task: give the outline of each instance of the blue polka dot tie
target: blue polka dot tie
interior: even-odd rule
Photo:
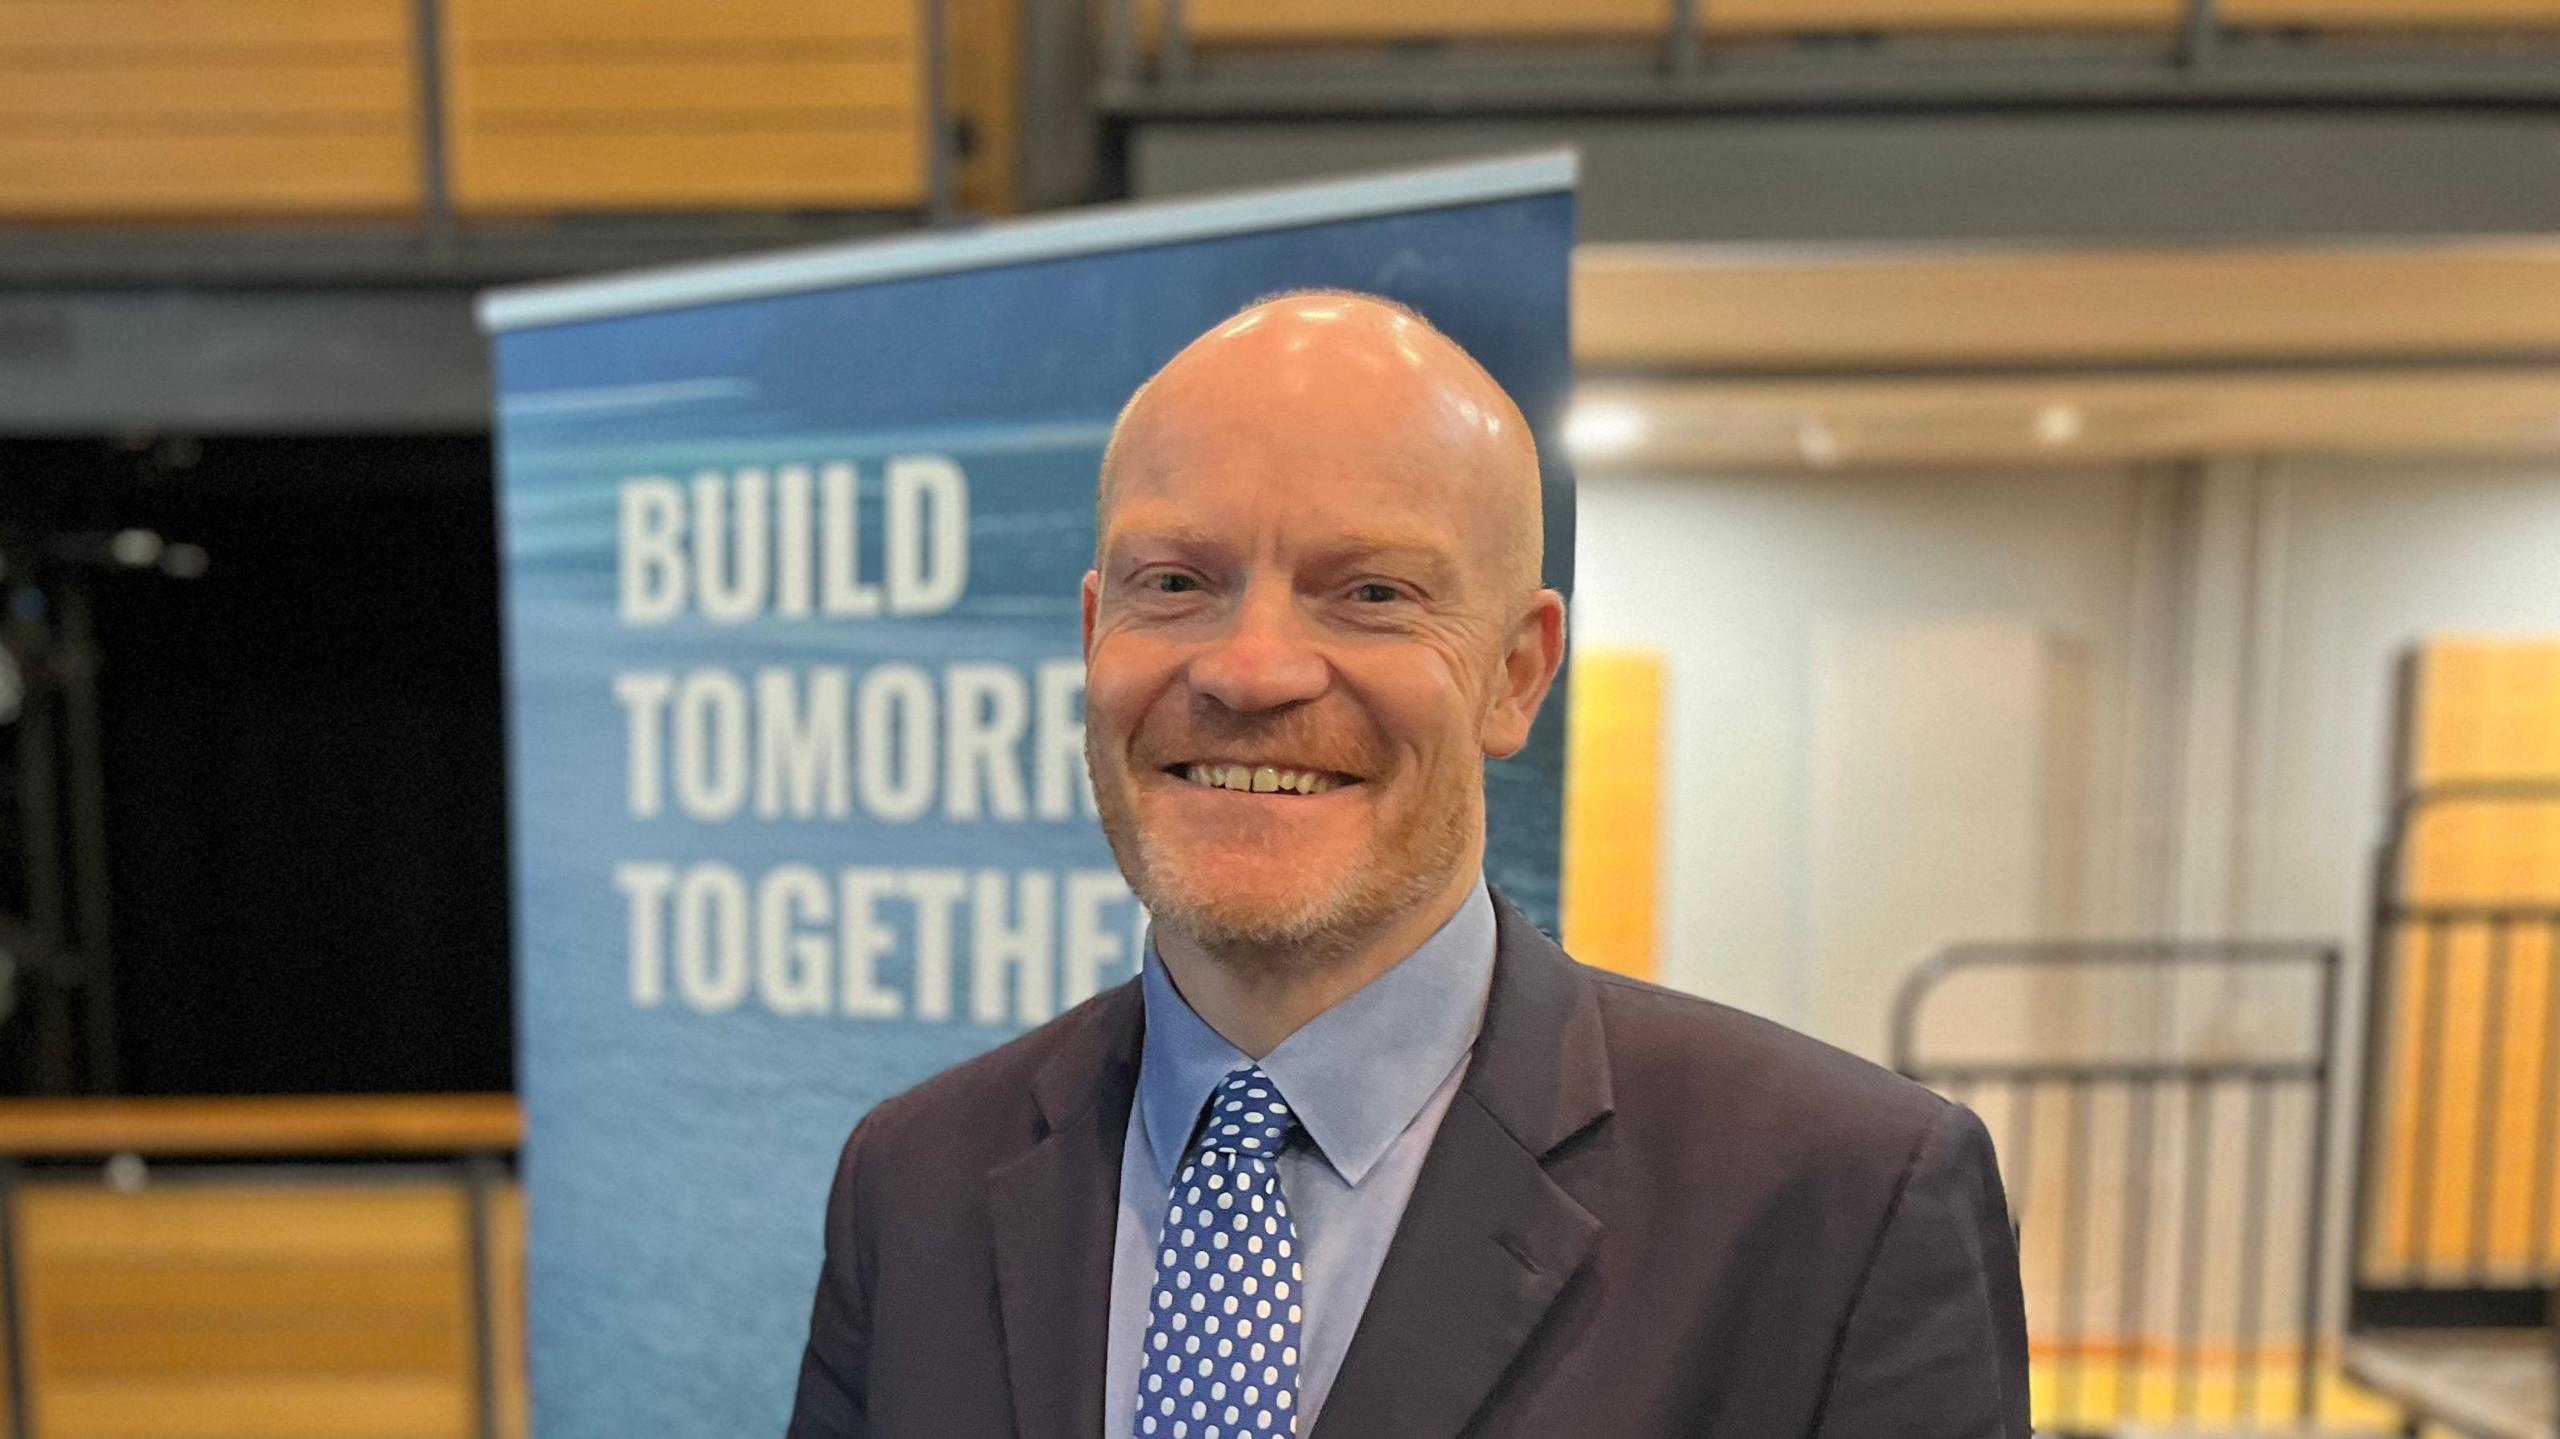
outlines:
[[[1212,1098],[1200,1137],[1174,1179],[1160,1242],[1132,1439],[1285,1439],[1296,1432],[1302,1317],[1302,1271],[1296,1237],[1275,1164],[1295,1121],[1274,1084],[1255,1066],[1228,1074]]]

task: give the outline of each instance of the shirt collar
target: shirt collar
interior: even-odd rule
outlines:
[[[1494,963],[1497,922],[1487,887],[1481,876],[1453,915],[1412,954],[1302,1026],[1260,1061],[1329,1164],[1350,1184],[1357,1185],[1467,1053],[1481,1025]],[[1141,973],[1146,1030],[1139,1079],[1139,1107],[1156,1170],[1169,1183],[1186,1151],[1199,1114],[1224,1076],[1251,1061],[1196,1014],[1177,989],[1149,940]]]

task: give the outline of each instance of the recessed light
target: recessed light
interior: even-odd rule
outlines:
[[[1844,451],[1840,437],[1827,423],[1817,418],[1809,418],[1800,423],[1796,436],[1800,453],[1807,463],[1818,468],[1830,468],[1840,463]]]
[[[2066,403],[2043,405],[2036,413],[2033,424],[2034,435],[2039,442],[2050,445],[2067,444],[2079,438],[2085,429],[2085,416],[2078,406]]]
[[[1637,407],[1620,402],[1587,401],[1574,404],[1564,422],[1564,445],[1578,459],[1598,459],[1627,453],[1641,444],[1650,430],[1644,412]]]

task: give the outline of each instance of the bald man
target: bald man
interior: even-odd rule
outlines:
[[[1795,1439],[2028,1439],[2025,1342],[2015,1250],[1988,1138],[1972,1113],[1857,1059],[1730,1009],[1577,965],[1487,887],[1482,765],[1522,748],[1564,651],[1564,602],[1542,586],[1538,463],[1527,425],[1497,382],[1416,314],[1377,298],[1320,291],[1265,300],[1198,338],[1137,392],[1116,426],[1099,479],[1097,560],[1083,582],[1087,758],[1107,839],[1154,924],[1139,978],[873,1109],[843,1149],[791,1434],[909,1439]]]

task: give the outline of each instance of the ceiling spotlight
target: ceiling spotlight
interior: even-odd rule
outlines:
[[[2085,416],[2078,406],[2066,403],[2044,405],[2034,414],[2033,429],[2036,439],[2042,443],[2052,445],[2067,444],[2079,438],[2085,429]]]
[[[1840,464],[1844,448],[1837,433],[1821,419],[1809,418],[1800,423],[1797,433],[1798,448],[1805,461],[1816,468],[1830,468]]]
[[[1649,429],[1643,411],[1626,403],[1585,401],[1573,405],[1564,422],[1564,443],[1576,458],[1590,460],[1625,454],[1643,443]]]
[[[128,528],[115,533],[110,541],[110,553],[117,563],[132,568],[143,568],[156,565],[164,548],[162,537],[148,529]]]

